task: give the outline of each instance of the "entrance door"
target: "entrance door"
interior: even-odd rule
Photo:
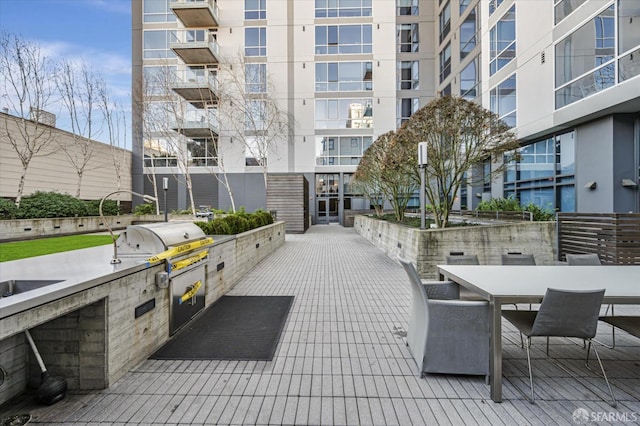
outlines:
[[[339,197],[331,197],[327,198],[317,198],[317,224],[324,224],[335,223],[339,222]]]

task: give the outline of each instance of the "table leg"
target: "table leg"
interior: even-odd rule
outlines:
[[[501,303],[494,301],[489,302],[492,310],[490,354],[490,391],[491,399],[495,402],[502,402],[502,359],[501,338],[502,334],[501,329]]]

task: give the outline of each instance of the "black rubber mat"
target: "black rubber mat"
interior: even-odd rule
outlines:
[[[240,360],[272,360],[276,347],[294,298],[293,296],[224,296],[182,329],[154,354],[149,358],[156,359],[191,360],[195,359],[210,360],[217,359]]]

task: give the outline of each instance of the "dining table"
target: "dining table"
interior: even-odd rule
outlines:
[[[539,304],[548,288],[571,290],[586,290],[605,289],[603,304],[640,304],[640,266],[627,265],[572,266],[558,264],[554,265],[522,266],[488,265],[437,265],[440,280],[450,280],[471,291],[484,300],[488,301],[491,309],[490,340],[490,394],[492,401],[502,402],[502,306],[506,304]]]

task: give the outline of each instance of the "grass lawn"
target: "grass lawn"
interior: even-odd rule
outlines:
[[[37,256],[104,245],[113,243],[110,235],[73,235],[71,236],[65,236],[44,238],[14,242],[0,243],[0,262],[4,262]]]

